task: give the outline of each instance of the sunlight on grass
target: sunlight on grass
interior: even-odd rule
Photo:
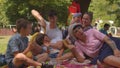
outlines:
[[[6,51],[8,40],[9,40],[11,36],[0,36],[0,53],[3,53],[3,55]]]

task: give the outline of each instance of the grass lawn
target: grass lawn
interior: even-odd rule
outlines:
[[[8,40],[9,40],[11,36],[0,36],[0,53],[5,54],[7,46]],[[1,68],[6,68],[4,66],[2,67],[0,67]]]
[[[3,53],[3,55],[6,51],[8,40],[9,40],[11,36],[0,36],[0,53]]]

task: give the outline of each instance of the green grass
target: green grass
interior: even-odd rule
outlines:
[[[0,53],[3,53],[3,55],[6,51],[7,45],[9,40],[11,36],[0,36]]]
[[[0,36],[0,53],[5,54],[8,42],[11,36]],[[0,67],[1,68],[6,68],[4,66],[2,67]]]

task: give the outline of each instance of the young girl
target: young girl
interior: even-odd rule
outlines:
[[[42,53],[47,53],[48,54],[48,58],[45,60],[49,60],[51,58],[56,58],[58,55],[59,53],[59,57],[60,56],[59,52],[55,51],[58,49],[54,50],[56,49],[50,46],[51,44],[50,45],[50,40],[48,36],[46,34],[38,33],[35,39],[35,42],[39,45],[40,45],[42,49]]]
[[[43,53],[47,53],[48,54],[48,58],[45,60],[49,60],[51,58],[57,58],[62,56],[64,50],[64,48],[68,49],[70,49],[68,50],[72,52],[69,52],[72,53],[74,57],[79,58],[78,61],[83,62],[84,57],[83,59],[78,53],[77,55],[77,51],[76,51],[74,46],[71,46],[68,42],[68,40],[64,40],[62,41],[64,45],[64,47],[60,49],[60,52],[58,53],[57,54],[55,50],[54,52],[55,49],[51,47],[50,39],[49,38],[46,34],[38,33],[38,35],[36,37],[35,42],[42,47],[42,51]],[[67,58],[66,55],[65,57]],[[69,45],[70,45],[70,46],[69,47]],[[68,53],[68,54],[69,54],[69,53]]]

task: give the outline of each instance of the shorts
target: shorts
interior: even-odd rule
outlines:
[[[13,64],[12,59],[8,65],[8,68],[26,68],[27,66],[23,64],[21,66],[17,67]]]
[[[56,53],[50,54],[49,53],[49,57],[52,58],[57,58],[57,56],[59,52]]]
[[[97,60],[100,60],[98,61],[103,62],[103,60],[107,57],[111,55],[113,55],[113,51],[111,47],[106,43],[105,42],[100,50],[99,55],[92,60],[92,64],[97,64]],[[111,37],[110,37],[116,44],[117,47],[120,51],[120,39],[119,38]]]

